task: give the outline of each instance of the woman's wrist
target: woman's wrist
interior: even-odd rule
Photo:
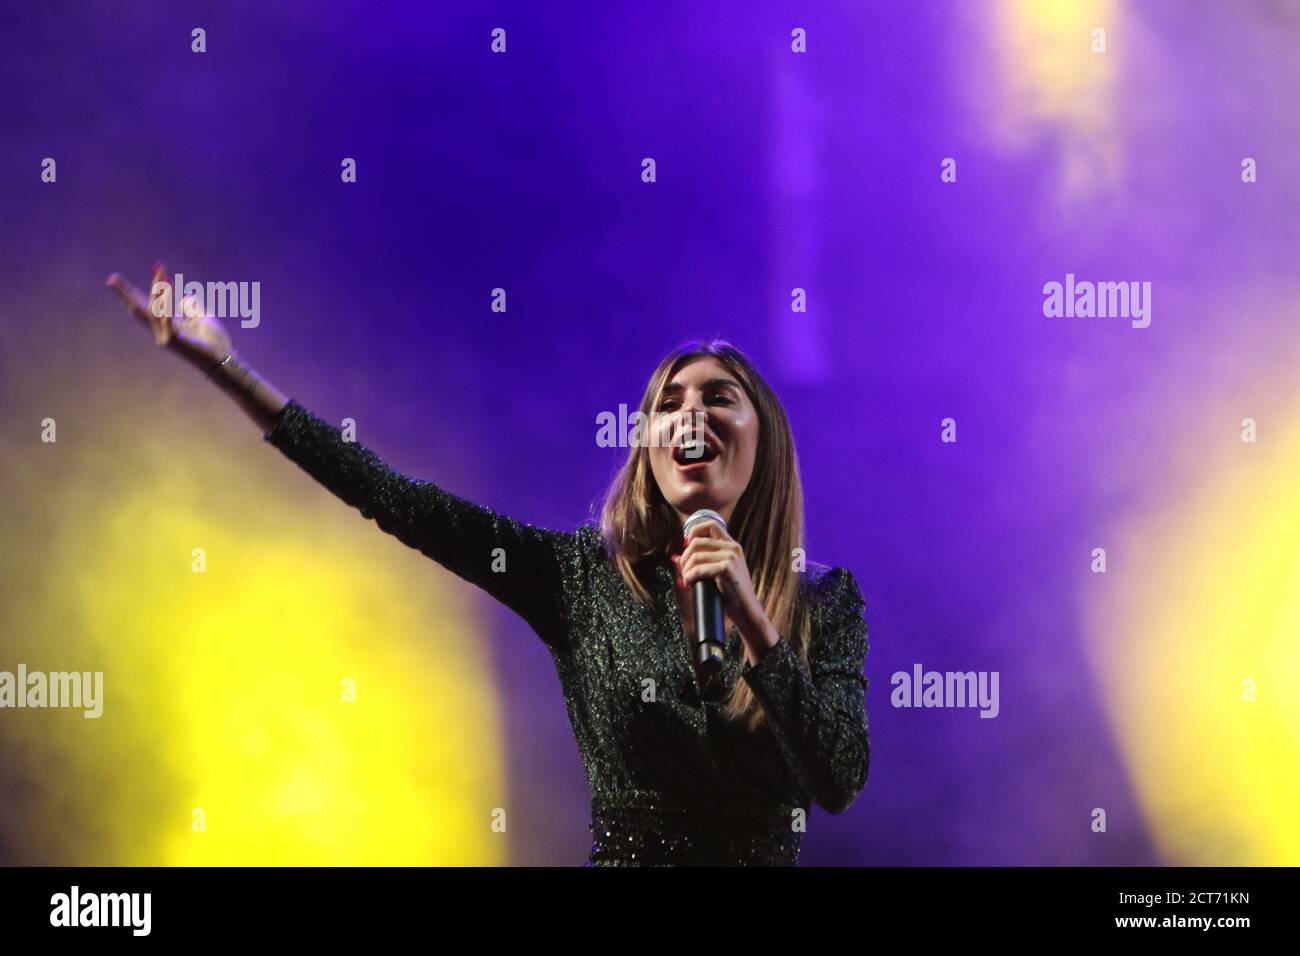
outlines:
[[[762,657],[764,653],[780,640],[780,635],[764,611],[760,607],[756,614],[751,614],[743,624],[738,623],[738,628],[747,652],[746,656],[753,662]]]
[[[286,396],[265,380],[250,366],[245,363],[233,347],[224,358],[210,365],[208,378],[242,407],[257,423],[265,431],[288,400]]]
[[[199,365],[205,374],[205,380],[219,385],[223,384],[217,377],[228,362],[234,360],[235,354],[232,348],[223,358],[215,359],[210,356],[203,356],[201,361],[197,361],[193,364]]]
[[[248,392],[250,381],[257,374],[245,363],[232,347],[223,358],[209,364],[206,378],[227,393]]]

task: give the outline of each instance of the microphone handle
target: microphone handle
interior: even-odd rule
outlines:
[[[696,655],[695,662],[703,679],[708,681],[722,668],[725,648],[724,621],[721,594],[712,578],[695,582],[694,588],[694,609],[696,644]]]

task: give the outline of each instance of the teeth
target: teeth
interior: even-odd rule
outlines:
[[[681,463],[697,463],[710,460],[715,456],[715,452],[704,442],[690,442],[679,447],[675,456],[676,460]]]

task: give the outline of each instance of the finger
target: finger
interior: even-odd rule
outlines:
[[[151,284],[150,295],[151,303],[171,290],[171,280],[165,266],[162,262],[156,262],[153,266],[151,272]]]
[[[728,562],[717,562],[699,563],[692,567],[683,570],[683,580],[686,585],[691,585],[700,580],[715,580],[727,570]]]
[[[201,319],[205,317],[205,313],[198,301],[197,297],[192,295],[187,295],[182,300],[181,314],[188,319]]]
[[[160,261],[153,265],[149,306],[149,310],[152,320],[157,344],[162,345],[166,344],[170,338],[173,330],[172,321],[176,314],[173,284],[165,265]]]
[[[739,545],[733,542],[710,538],[697,538],[693,537],[683,550],[682,554],[684,558],[693,557],[698,555],[733,554],[739,549]]]
[[[710,562],[720,560],[730,560],[730,555],[722,554],[718,552],[709,552],[697,550],[682,553],[680,565],[683,569],[694,566],[701,562]]]
[[[725,551],[715,552],[695,551],[689,554],[683,552],[679,566],[684,569],[706,564],[720,563],[725,566],[731,566],[734,560],[733,553]]]
[[[146,295],[133,284],[117,273],[109,278],[109,284],[132,314],[149,329],[158,345],[165,344],[165,332],[160,328],[160,324]]]
[[[685,549],[689,549],[693,547],[698,549],[711,550],[739,547],[738,543],[734,542],[733,540],[706,536],[692,536],[686,544]]]
[[[150,302],[154,309],[155,316],[161,315],[156,303],[162,299],[169,317],[174,304],[173,289],[171,278],[163,262],[158,262],[152,267],[150,297]]]
[[[717,521],[707,520],[694,525],[686,539],[689,541],[697,537],[726,540],[731,540],[729,535]]]
[[[119,273],[114,272],[106,280],[106,286],[117,295],[120,300],[135,317],[146,325],[152,328],[153,324],[146,297],[137,287]]]
[[[176,318],[172,322],[172,330],[185,329],[192,329],[198,320],[203,318],[205,314],[196,296],[189,295],[181,299]]]

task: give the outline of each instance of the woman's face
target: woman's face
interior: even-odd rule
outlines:
[[[699,358],[682,367],[668,381],[651,416],[651,445],[648,450],[652,472],[663,495],[683,521],[698,509],[713,509],[730,522],[734,507],[749,484],[755,460],[759,426],[758,416],[741,383],[714,358]],[[696,437],[703,439],[705,452],[701,456],[691,442]]]

